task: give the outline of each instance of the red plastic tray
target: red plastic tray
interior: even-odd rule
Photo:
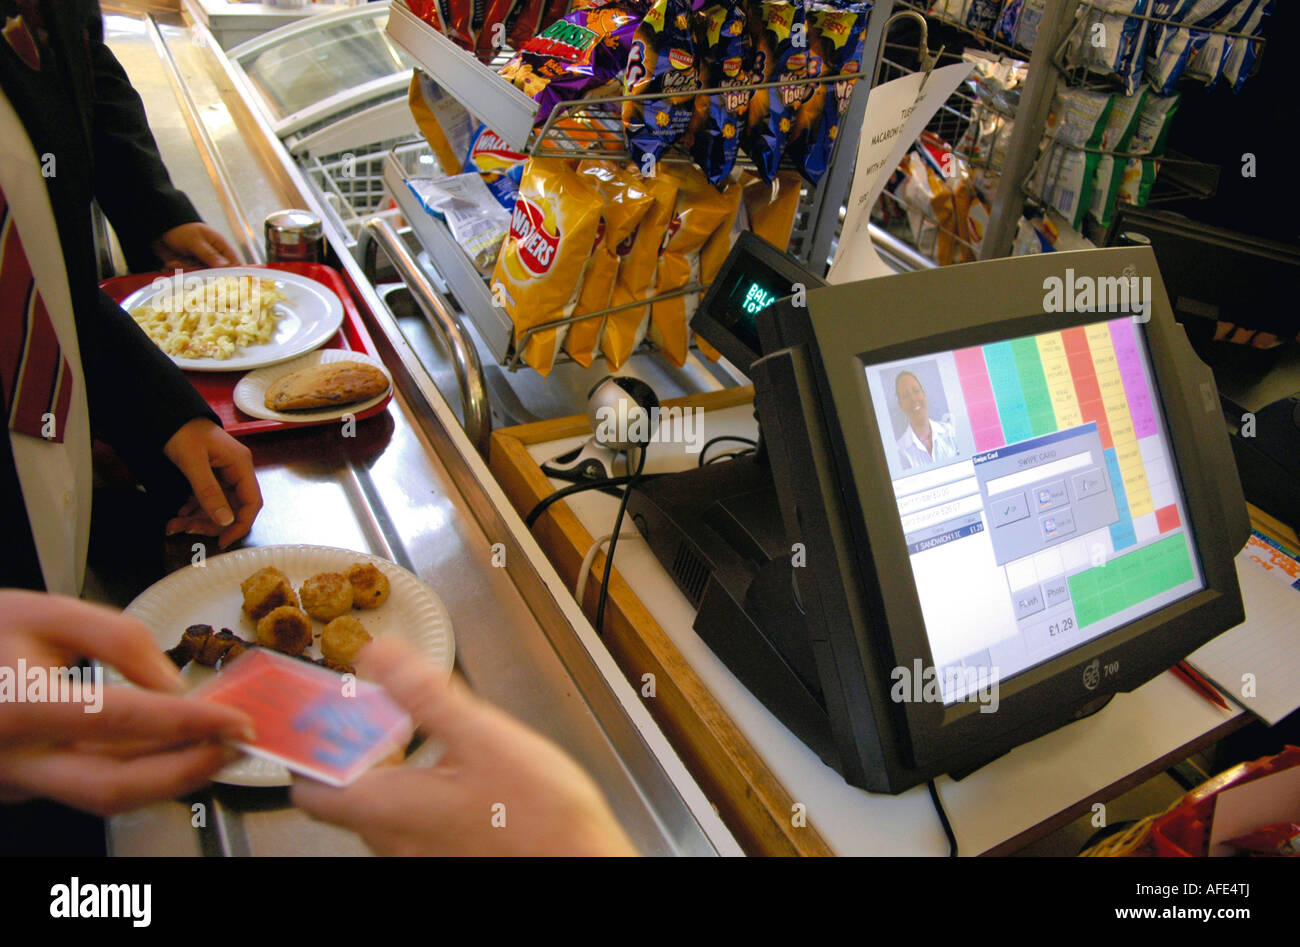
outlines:
[[[246,371],[218,372],[187,372],[186,376],[218,416],[225,430],[234,436],[247,435],[337,423],[333,420],[293,423],[251,417],[236,408],[233,402],[233,390]],[[315,280],[332,290],[342,303],[344,316],[340,330],[320,348],[355,351],[379,360],[378,352],[364,325],[345,282],[335,270],[322,264],[300,263],[262,264],[262,268],[292,272]],[[101,282],[101,288],[118,302],[136,290],[151,283],[159,277],[171,277],[171,273],[129,274]],[[382,402],[357,414],[356,420],[366,419],[384,411],[392,397],[392,389]]]

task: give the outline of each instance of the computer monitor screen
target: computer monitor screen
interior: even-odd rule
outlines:
[[[1042,334],[864,366],[884,449],[924,622],[945,704],[967,699],[972,688],[1002,682],[1205,587],[1197,552],[1141,325],[1126,317]]]

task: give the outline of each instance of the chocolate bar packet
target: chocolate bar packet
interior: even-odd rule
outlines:
[[[806,76],[808,55],[805,5],[803,0],[766,0],[756,6],[761,16],[751,19],[749,27],[754,38],[754,81],[762,83],[801,79]],[[751,99],[748,111],[747,149],[761,177],[769,181],[773,179],[779,167],[798,108],[807,94],[807,86],[788,85],[757,90]]]
[[[752,82],[753,55],[752,38],[746,29],[747,14],[744,4],[735,0],[725,0],[705,7],[697,16],[700,40],[698,46],[703,62],[703,85],[708,88],[738,87]],[[743,134],[752,92],[746,90],[696,96],[691,155],[715,187],[723,187],[732,170]]]
[[[539,103],[538,124],[544,123],[558,103],[596,95],[610,87],[616,88],[625,69],[634,34],[647,9],[643,0],[611,0],[569,13],[526,42],[499,74]]]
[[[701,87],[691,23],[692,14],[689,0],[656,0],[635,33],[624,74],[624,90],[627,95],[663,94],[663,98],[627,101],[623,105],[623,119],[630,155],[643,172],[686,132],[693,114],[695,97],[693,92]]]

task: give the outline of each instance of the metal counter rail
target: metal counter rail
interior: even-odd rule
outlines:
[[[387,220],[373,216],[365,222],[364,227],[371,240],[363,245],[362,254],[381,247],[422,311],[427,321],[445,340],[452,351],[462,398],[466,434],[482,456],[487,457],[490,446],[491,424],[490,406],[482,366],[473,341],[441,295],[421,269],[398,234]]]
[[[396,385],[396,395],[387,413],[357,425],[355,439],[330,426],[250,439],[266,504],[246,544],[304,543],[346,547],[390,558],[430,583],[447,604],[457,639],[457,667],[476,692],[558,742],[590,772],[639,849],[646,854],[740,854],[739,849],[497,485],[481,457],[357,262],[344,250],[337,261]],[[150,807],[111,820],[109,841],[114,854],[364,854],[360,840],[350,833],[311,821],[290,807],[284,789],[215,788],[197,798]],[[272,194],[264,199],[321,213],[306,179],[247,100],[247,88],[200,23],[186,29],[160,22],[159,34],[186,63],[203,56],[203,70],[183,70],[201,114],[228,114],[242,132],[226,148],[242,147],[242,159],[255,154]],[[87,597],[123,606],[152,581],[189,562],[191,537],[172,538],[143,571],[101,563],[87,584]],[[336,253],[347,245],[342,235],[327,227],[327,239]],[[251,203],[243,209],[252,215],[276,208]],[[154,102],[155,109],[174,108],[174,103]],[[194,823],[201,802],[204,826]]]

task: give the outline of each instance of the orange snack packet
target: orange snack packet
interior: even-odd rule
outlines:
[[[774,182],[770,184],[753,177],[741,178],[744,185],[744,200],[752,231],[777,248],[783,251],[787,249],[803,185],[800,175],[796,171],[786,170],[778,173]]]
[[[579,163],[577,171],[603,199],[602,221],[574,310],[575,315],[603,310],[610,305],[620,262],[618,247],[634,233],[653,202],[653,197],[643,185],[639,175],[610,161],[590,160]],[[604,323],[603,317],[572,323],[565,341],[565,350],[584,368],[592,363]]]
[[[525,166],[507,237],[503,243],[490,284],[494,302],[506,310],[514,326],[516,345],[530,327],[569,316],[576,302],[576,294],[594,245],[601,218],[601,197],[566,161],[530,159]],[[550,372],[567,327],[539,331],[528,338],[523,350],[523,360],[544,376]]]
[[[652,201],[636,230],[616,248],[621,260],[610,306],[621,306],[645,299],[653,285],[661,247],[674,210],[678,187],[676,179],[662,172],[644,180],[643,185],[650,193]],[[650,315],[648,306],[632,305],[608,315],[601,338],[601,348],[612,372],[622,366],[646,334]]]
[[[704,245],[723,224],[730,228],[737,202],[718,192],[699,168],[692,166],[682,169],[675,168],[662,172],[678,181],[677,200],[659,258],[654,292],[656,296],[681,289],[700,277],[700,254]],[[678,366],[684,365],[689,338],[687,300],[683,295],[653,303],[648,335],[669,361]]]

